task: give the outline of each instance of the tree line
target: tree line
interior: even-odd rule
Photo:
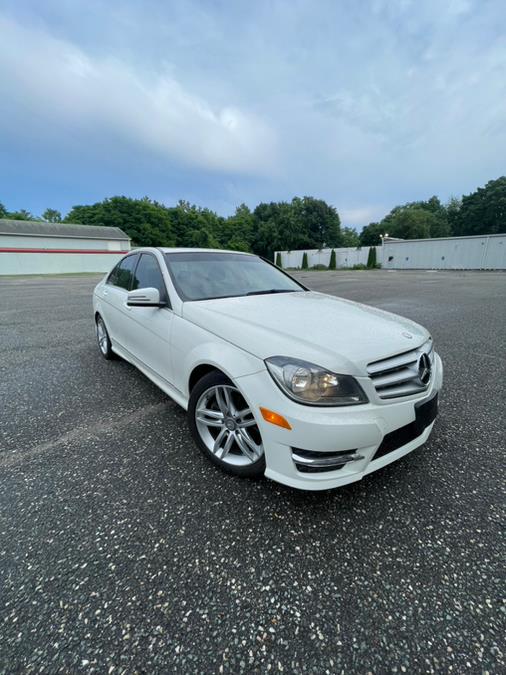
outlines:
[[[352,246],[359,245],[358,233],[352,228],[341,227],[340,219],[336,209],[322,200],[311,197],[296,197],[289,202],[260,203],[253,211],[245,203],[237,207],[234,214],[228,217],[222,217],[209,209],[200,207],[181,200],[174,206],[168,206],[148,198],[134,199],[123,196],[115,196],[94,204],[74,206],[63,219],[57,210],[47,209],[42,215],[42,219],[48,222],[58,222],[120,227],[137,246],[165,246],[219,248],[253,252],[271,259],[275,250]],[[0,217],[26,220],[36,219],[26,211],[10,213],[0,205]]]
[[[75,205],[65,217],[55,209],[46,209],[42,215],[44,221],[120,227],[138,246],[212,247],[253,252],[272,259],[274,251],[364,246],[380,244],[382,234],[406,239],[498,233],[506,231],[506,176],[489,182],[471,194],[444,204],[435,195],[425,201],[412,202],[396,207],[379,222],[366,225],[359,234],[351,227],[342,227],[337,210],[323,200],[312,197],[295,197],[289,202],[260,203],[252,211],[245,203],[238,206],[233,215],[224,218],[211,210],[182,201],[174,206],[168,206],[147,197],[140,199],[117,196],[89,205]],[[10,212],[0,203],[0,217],[23,220],[41,220],[25,210]]]
[[[380,243],[382,234],[405,239],[493,234],[506,232],[506,175],[497,179],[489,181],[484,187],[480,187],[469,195],[465,195],[460,198],[452,197],[447,204],[442,204],[438,197],[434,196],[425,201],[415,201],[396,207],[379,222],[374,222],[364,227],[360,235],[360,245],[376,245]]]

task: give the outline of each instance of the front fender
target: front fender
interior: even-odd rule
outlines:
[[[187,397],[189,396],[189,382],[191,374],[196,367],[203,365],[210,365],[220,370],[232,380],[264,370],[265,366],[262,360],[219,337],[194,324],[180,317],[175,317],[173,329],[172,354],[173,360],[172,364],[177,388]]]

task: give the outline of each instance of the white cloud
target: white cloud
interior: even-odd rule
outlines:
[[[388,209],[384,206],[369,206],[367,207],[345,208],[339,211],[341,219],[345,225],[350,225],[356,228],[360,228],[372,222],[380,220],[385,214]]]
[[[276,138],[271,128],[259,117],[228,103],[214,107],[172,76],[168,67],[154,72],[138,71],[117,58],[96,56],[65,40],[55,38],[43,30],[24,27],[12,20],[0,16],[0,81],[4,96],[10,96],[21,108],[11,105],[10,133],[16,128],[16,115],[32,113],[34,121],[42,119],[54,129],[61,125],[79,132],[109,132],[135,146],[166,158],[173,158],[187,165],[211,170],[268,176],[274,169],[276,161]],[[18,133],[25,133],[27,129],[17,128]]]
[[[168,192],[231,211],[236,203],[290,199],[295,195],[313,195],[335,204],[345,225],[361,225],[380,218],[394,206],[436,194],[443,198],[468,192],[503,173],[506,150],[506,47],[504,42],[505,0],[423,0],[365,0],[361,3],[319,0],[316,12],[314,0],[258,0],[254,3],[210,3],[203,0],[184,0],[106,3],[100,0],[64,2],[29,3],[24,15],[17,0],[5,0],[17,22],[0,24],[0,90],[0,107],[11,115],[0,114],[0,131],[16,137],[39,132],[41,151],[50,153],[60,146],[64,164],[76,149],[86,148],[89,166],[111,152],[118,160],[115,181],[100,181],[83,169],[83,181],[99,197],[124,189],[162,199]],[[120,161],[130,164],[138,156],[138,166],[127,185]],[[25,143],[28,160],[35,144]],[[173,175],[169,185],[163,184],[169,171]]]

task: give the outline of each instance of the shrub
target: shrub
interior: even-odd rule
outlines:
[[[371,246],[369,250],[367,265],[368,268],[376,268],[377,264],[376,253],[376,248],[375,246]]]
[[[301,268],[307,270],[308,268],[308,257],[306,252],[304,252],[302,260],[302,263]]]
[[[336,254],[334,249],[332,249],[330,257],[330,260],[328,269],[331,270],[335,270],[336,268]]]
[[[326,265],[321,264],[317,264],[312,267],[311,266],[311,270],[320,271],[324,270],[326,271],[328,269]]]
[[[282,268],[282,260],[281,253],[279,252],[277,252],[276,256],[276,260],[275,264],[280,268]]]

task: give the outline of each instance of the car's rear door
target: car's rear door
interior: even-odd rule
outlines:
[[[142,252],[133,275],[131,290],[143,288],[155,288],[159,291],[161,303],[165,303],[163,307],[148,307],[134,306],[130,307],[130,328],[131,352],[154,374],[172,384],[172,378],[170,352],[170,340],[173,321],[174,317],[165,283],[157,256],[151,252]]]
[[[130,327],[131,321],[131,308],[126,305],[128,292],[132,286],[133,274],[139,259],[139,254],[133,253],[124,257],[113,270],[101,288],[102,310],[104,320],[111,339],[113,343],[131,352],[133,344]]]

